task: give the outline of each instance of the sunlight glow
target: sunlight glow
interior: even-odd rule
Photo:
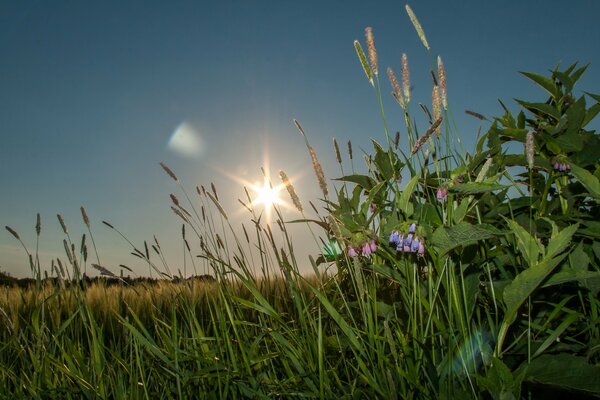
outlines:
[[[252,205],[262,205],[266,208],[270,209],[274,205],[282,205],[283,203],[282,199],[279,197],[279,193],[282,189],[281,185],[273,187],[267,178],[265,177],[262,185],[252,185],[251,189],[256,193],[257,197],[253,200]]]

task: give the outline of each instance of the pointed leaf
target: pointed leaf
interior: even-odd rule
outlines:
[[[453,249],[458,247],[476,243],[481,240],[489,239],[500,233],[497,229],[490,225],[485,224],[473,225],[463,221],[458,224],[451,227],[440,227],[432,234],[432,243],[436,248],[440,254],[444,254]]]
[[[506,188],[508,186],[495,183],[475,182],[465,182],[467,183],[458,184],[451,187],[450,190],[452,192],[471,194],[484,193],[502,189]]]
[[[600,395],[600,367],[589,364],[584,357],[580,357],[569,354],[557,354],[555,355],[543,355],[535,359],[529,364],[526,375],[526,380],[532,382],[550,385],[572,390],[578,390],[591,394]]]
[[[519,72],[537,84],[545,90],[553,97],[556,98],[558,90],[553,80],[544,76],[535,73],[525,72]]]
[[[534,112],[540,112],[547,115],[552,117],[559,121],[560,118],[560,114],[556,108],[550,105],[543,103],[532,103],[519,100],[515,100],[520,104],[529,111]]]
[[[402,192],[399,199],[398,206],[407,216],[411,216],[414,212],[414,208],[410,201],[412,195],[418,182],[418,177],[416,174],[408,183]]]
[[[512,233],[514,233],[517,240],[517,245],[524,258],[530,267],[534,266],[538,262],[539,256],[543,251],[543,246],[520,225],[515,220],[507,220],[508,225]]]
[[[591,195],[597,199],[600,198],[600,183],[598,179],[588,171],[572,163],[571,168],[571,172],[577,179],[588,191]]]
[[[347,182],[351,182],[356,184],[367,190],[372,189],[375,184],[375,180],[368,176],[364,175],[360,175],[354,174],[356,175],[350,175],[335,179],[335,180]]]
[[[545,259],[551,258],[559,254],[569,246],[572,237],[577,230],[580,224],[576,224],[567,227],[560,231],[555,237],[551,238],[548,244],[546,251]]]

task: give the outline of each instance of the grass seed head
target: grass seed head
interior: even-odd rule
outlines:
[[[438,72],[440,91],[440,95],[443,108],[447,111],[447,92],[446,73],[444,65],[441,56],[438,56],[437,60],[438,68]]]
[[[377,76],[378,74],[378,62],[377,53],[374,42],[374,38],[371,27],[367,27],[365,30],[366,41],[371,69],[374,75]]]
[[[430,50],[430,47],[428,43],[423,29],[419,21],[410,6],[407,4],[405,7],[411,21],[418,34],[419,37],[422,43],[427,50]]]
[[[530,131],[527,132],[526,139],[525,147],[526,155],[527,160],[529,169],[532,169],[534,165],[534,155],[535,149],[534,132],[530,130]]]
[[[410,101],[410,71],[407,56],[404,52],[401,59],[402,69],[402,85],[404,96],[405,102],[408,104]]]
[[[85,224],[89,229],[90,226],[90,221],[85,209],[82,205],[80,208],[83,220]]]
[[[280,170],[279,173],[280,177],[290,196],[294,205],[298,211],[302,213],[303,212],[303,208],[299,198],[296,193],[294,187],[287,176],[283,170]]]
[[[392,92],[394,97],[398,103],[401,107],[403,110],[405,107],[404,100],[401,89],[400,85],[393,71],[390,67],[388,67],[387,72],[388,77],[390,81],[391,87],[392,85]]]
[[[159,162],[160,165],[163,169],[174,181],[178,181],[178,179],[174,172],[165,164],[163,162]]]
[[[318,182],[324,196],[327,197],[328,195],[328,189],[324,174],[321,165],[318,160],[316,153],[313,147],[309,145],[309,152],[311,157],[313,168],[315,172]]]
[[[8,226],[5,226],[6,230],[14,236],[17,240],[21,240],[17,232],[12,228]]]
[[[66,225],[63,217],[61,214],[57,214],[57,219],[58,217],[59,222],[64,233],[64,234],[68,234],[67,226]]]

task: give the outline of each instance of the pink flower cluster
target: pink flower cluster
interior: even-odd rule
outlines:
[[[553,168],[558,171],[566,171],[571,169],[571,165],[568,163],[555,160],[552,164]]]
[[[389,239],[390,244],[395,245],[397,251],[407,253],[416,253],[420,255],[423,255],[425,251],[424,240],[420,238],[415,235],[416,231],[416,224],[414,223],[409,227],[408,235],[401,234],[397,231],[393,231]]]
[[[360,255],[369,256],[376,251],[377,248],[375,240],[371,240],[370,242],[367,242],[360,246],[348,246],[347,251],[348,256],[352,257],[356,257]]]

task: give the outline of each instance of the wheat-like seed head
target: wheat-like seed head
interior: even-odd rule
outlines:
[[[64,234],[68,234],[68,232],[63,216],[61,214],[57,214],[57,217],[64,233]]]
[[[10,233],[18,240],[20,240],[20,237],[16,231],[12,228],[8,226],[5,226],[5,229]]]
[[[432,103],[433,115],[433,119],[436,120],[441,116],[441,103],[439,87],[436,84],[433,88],[432,93]],[[441,132],[441,125],[436,128],[435,132],[438,138]]]
[[[526,135],[526,141],[525,146],[526,156],[528,164],[529,169],[532,169],[534,165],[534,154],[535,150],[534,131],[528,131]]]
[[[387,72],[387,74],[391,84],[393,92],[392,92],[394,97],[400,106],[404,109],[405,107],[404,100],[401,89],[400,85],[393,71],[390,67],[388,67]]]
[[[351,141],[349,140],[347,144],[348,149],[349,159],[352,160],[353,158],[353,154]]]
[[[82,205],[80,208],[83,220],[85,224],[89,229],[90,227],[90,221],[85,209]]]
[[[408,104],[410,101],[410,73],[408,61],[406,53],[403,53],[401,58],[402,70],[402,85],[404,96],[405,102]]]
[[[279,170],[280,177],[290,196],[294,205],[298,211],[302,213],[303,212],[303,208],[299,198],[296,193],[294,187],[287,176],[283,170]]]
[[[409,5],[407,4],[405,7],[411,21],[413,25],[416,30],[421,41],[427,50],[430,50],[430,47],[428,43],[424,32],[421,25],[413,11]]]
[[[333,143],[336,157],[336,161],[340,164],[342,163],[341,155],[338,143],[335,137],[333,139]]]
[[[421,147],[428,141],[432,133],[439,127],[441,123],[443,118],[441,116],[436,120],[435,120],[425,133],[425,134],[420,137],[413,147],[412,152],[412,154],[416,154]]]
[[[36,224],[36,228],[35,226],[37,236],[39,236],[41,231],[41,218],[39,213],[37,213]]]
[[[374,86],[373,74],[372,73],[371,68],[368,63],[360,42],[357,40],[355,40],[354,43],[355,50],[356,52],[362,67],[371,85]]]
[[[218,210],[225,219],[228,220],[228,219],[227,215],[217,199],[216,196],[212,196],[214,195],[209,192],[206,192],[207,195],[215,205],[216,206]]]
[[[315,172],[318,182],[324,196],[327,197],[328,195],[328,189],[324,174],[321,165],[318,160],[316,153],[313,147],[309,145],[309,152],[311,157],[313,168]]]
[[[173,180],[178,181],[178,179],[174,172],[165,164],[162,162],[159,163],[163,169]]]
[[[371,69],[374,75],[377,76],[378,74],[378,61],[376,49],[374,43],[374,38],[371,27],[367,27],[365,30],[366,41]]]
[[[446,73],[444,65],[441,56],[438,56],[437,60],[438,66],[438,72],[440,91],[440,95],[443,108],[447,111],[447,90]]]

